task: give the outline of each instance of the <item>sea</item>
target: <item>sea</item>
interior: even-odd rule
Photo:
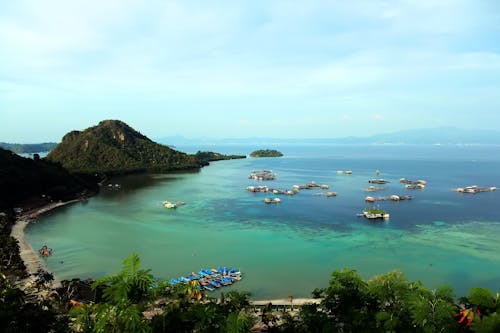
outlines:
[[[38,249],[45,243],[54,250],[52,257],[44,259],[47,267],[58,279],[93,278],[118,272],[124,259],[134,251],[140,256],[142,267],[150,269],[155,278],[166,280],[206,268],[233,267],[243,271],[244,279],[223,290],[250,290],[254,299],[309,297],[315,288],[326,287],[333,270],[347,268],[354,269],[365,279],[394,270],[401,270],[410,281],[421,281],[430,288],[446,285],[453,287],[457,297],[467,295],[471,287],[484,287],[500,292],[500,190],[475,194],[455,193],[454,188],[475,185],[483,187],[500,186],[500,145],[397,145],[375,144],[370,145],[281,145],[264,147],[277,149],[285,155],[279,158],[251,158],[213,162],[199,171],[162,174],[133,175],[111,179],[110,185],[104,184],[99,194],[84,201],[52,211],[27,227],[26,236],[33,249]],[[328,185],[338,196],[326,197],[321,189],[302,190],[294,196],[280,196],[280,204],[265,204],[262,199],[275,196],[268,193],[250,193],[246,187],[262,185],[284,190],[312,182]],[[177,146],[179,150],[192,153],[202,149],[228,154],[246,154],[263,147],[246,145]],[[390,212],[390,220],[368,220],[356,215],[368,207],[377,207]],[[413,195],[413,200],[366,203],[365,196],[388,196],[393,195]],[[251,171],[265,169],[277,173],[276,180],[259,181],[247,178]],[[384,191],[365,193],[370,178],[383,178],[389,181]],[[406,190],[399,178],[427,180],[424,190]],[[175,209],[166,209],[161,203],[166,201],[187,203]],[[352,174],[339,174],[338,170],[352,170]]]

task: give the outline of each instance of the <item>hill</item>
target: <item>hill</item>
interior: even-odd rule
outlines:
[[[68,200],[73,199],[83,194],[97,191],[97,180],[87,176],[71,174],[59,165],[38,158],[32,159],[21,157],[11,151],[0,148],[0,211],[8,210],[17,206],[24,206],[30,204],[40,205],[45,201],[49,201]]]
[[[100,122],[97,126],[91,127],[83,131],[72,131],[65,135],[62,140],[47,156],[48,160],[59,163],[64,167],[72,172],[118,174],[145,171],[152,171],[159,172],[198,168],[202,165],[195,157],[175,150],[152,141],[123,122],[116,120],[106,120]]]

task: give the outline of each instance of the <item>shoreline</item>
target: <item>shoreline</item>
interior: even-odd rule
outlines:
[[[33,279],[33,275],[40,269],[47,270],[45,264],[40,257],[26,239],[25,234],[25,228],[31,221],[36,219],[40,216],[59,207],[65,206],[71,204],[81,201],[81,198],[68,201],[51,203],[50,203],[26,212],[16,217],[16,222],[12,227],[10,236],[16,239],[19,245],[19,254],[25,265],[27,273],[30,276],[24,280],[29,280]],[[59,285],[60,281],[54,276],[53,286]]]
[[[322,300],[323,299],[311,298],[294,298],[291,302],[289,298],[284,298],[282,299],[274,299],[256,300],[252,300],[251,299],[250,304],[254,306],[264,306],[270,303],[274,306],[301,306],[305,304],[319,304]]]

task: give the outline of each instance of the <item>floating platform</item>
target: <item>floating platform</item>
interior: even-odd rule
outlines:
[[[367,181],[369,182],[367,183],[378,184],[386,184],[391,182],[384,179],[371,179]]]
[[[362,216],[366,218],[371,220],[382,219],[386,220],[390,218],[390,214],[387,211],[379,209],[367,209],[362,212],[362,214],[358,214],[358,216]]]
[[[465,193],[474,194],[484,192],[489,192],[496,191],[497,189],[497,187],[480,187],[476,185],[471,185],[473,186],[469,186],[461,188],[456,188],[455,191],[459,193]]]

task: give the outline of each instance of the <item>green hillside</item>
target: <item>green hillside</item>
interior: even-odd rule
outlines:
[[[258,150],[254,151],[249,155],[252,157],[282,157],[283,155],[282,153],[276,150],[264,149],[262,150]]]
[[[200,168],[200,163],[195,157],[156,143],[121,121],[115,120],[106,120],[100,122],[97,126],[91,127],[83,131],[72,131],[64,136],[61,143],[52,150],[47,157],[48,160],[60,163],[64,167],[72,172],[120,174],[143,171],[150,171],[161,172],[185,169]]]

